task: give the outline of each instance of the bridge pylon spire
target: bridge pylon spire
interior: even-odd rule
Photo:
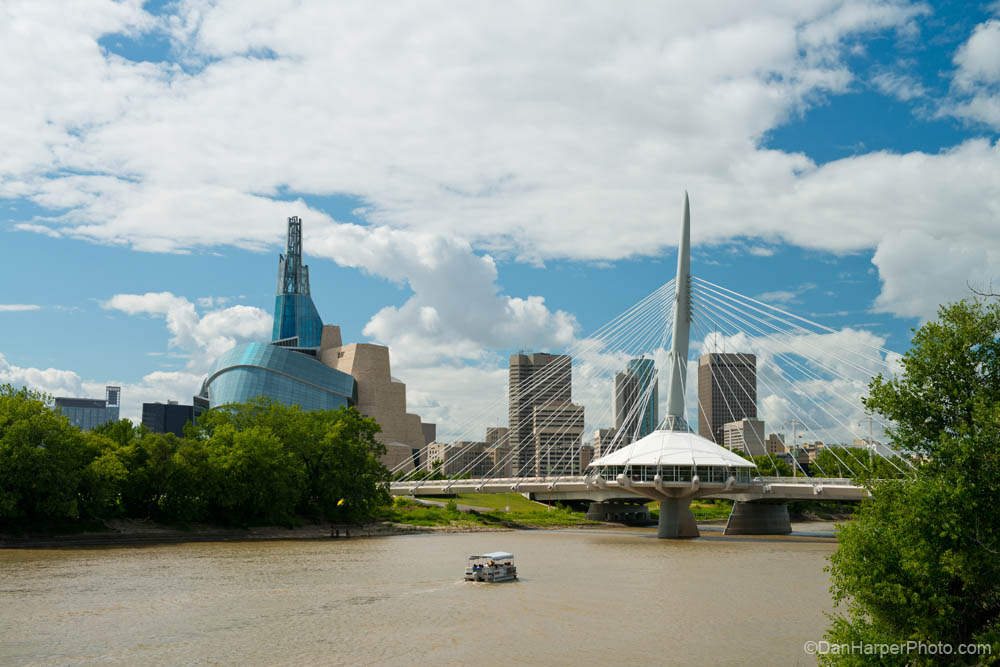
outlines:
[[[682,224],[679,243],[673,314],[671,349],[668,355],[668,379],[667,410],[663,425],[663,430],[680,431],[690,430],[685,417],[685,392],[691,316],[690,292],[690,211],[688,194],[685,190]]]

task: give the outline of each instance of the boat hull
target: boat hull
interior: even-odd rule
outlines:
[[[467,570],[465,574],[465,580],[489,583],[498,583],[508,581],[513,581],[517,579],[516,567],[504,567],[499,567]]]

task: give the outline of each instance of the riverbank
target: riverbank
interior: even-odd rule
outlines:
[[[41,548],[149,545],[194,542],[222,542],[280,540],[317,540],[374,537],[424,533],[457,533],[563,529],[567,528],[622,529],[622,524],[591,521],[582,514],[561,506],[549,506],[521,499],[521,505],[510,506],[511,512],[482,506],[511,501],[480,494],[461,499],[478,503],[478,506],[459,505],[454,497],[447,502],[422,498],[399,497],[370,521],[358,524],[304,523],[295,527],[277,526],[236,527],[205,524],[172,525],[146,520],[118,519],[86,526],[60,525],[39,526],[17,534],[0,533],[0,548]],[[729,513],[721,513],[710,501],[707,507],[699,507],[696,516],[699,525],[713,534],[724,531]],[[809,512],[795,512],[791,520],[797,523],[829,523],[831,535],[833,522],[845,518],[828,514],[833,508],[822,507],[822,516]],[[800,509],[817,509],[806,505]]]
[[[0,548],[41,548],[64,547],[117,546],[195,542],[215,542],[294,539],[328,539],[336,535],[343,537],[372,537],[420,532],[420,528],[377,522],[355,525],[310,524],[296,527],[266,526],[247,528],[233,528],[198,524],[180,527],[139,520],[112,520],[105,523],[105,529],[71,533],[27,532],[20,534],[0,534]]]
[[[38,549],[136,546],[205,542],[241,542],[295,540],[334,540],[383,537],[413,534],[451,534],[481,532],[514,532],[563,529],[620,530],[627,527],[617,523],[590,522],[586,524],[566,525],[483,524],[464,522],[448,525],[424,526],[381,521],[349,525],[314,524],[296,527],[268,526],[248,528],[229,528],[213,526],[187,526],[182,528],[138,520],[117,520],[108,522],[107,529],[67,534],[27,533],[18,535],[0,534],[0,549]],[[795,533],[801,536],[834,537],[833,525],[830,521],[796,521]],[[716,536],[725,530],[726,520],[698,521],[698,528]],[[812,530],[814,525],[820,532]]]
[[[548,526],[513,526],[473,524],[429,526],[418,526],[388,522],[374,522],[362,524],[330,526],[326,524],[295,527],[266,526],[243,529],[198,526],[181,529],[142,521],[119,521],[112,530],[67,534],[32,534],[14,535],[0,534],[0,549],[22,549],[157,545],[162,544],[201,542],[243,542],[277,540],[316,540],[369,538],[413,534],[441,533],[446,534],[478,532],[504,532],[560,529],[579,526],[552,525]],[[619,524],[595,523],[588,528],[622,528]]]

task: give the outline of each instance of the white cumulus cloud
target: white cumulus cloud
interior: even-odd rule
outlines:
[[[33,311],[41,309],[41,306],[36,304],[0,304],[0,312],[14,312]]]
[[[143,294],[116,294],[101,305],[105,308],[122,311],[130,315],[145,314],[164,318],[170,335],[169,346],[191,356],[187,367],[194,371],[204,371],[215,358],[238,343],[252,340],[269,339],[272,327],[272,316],[259,308],[238,305],[199,314],[191,301],[168,292],[151,292]]]

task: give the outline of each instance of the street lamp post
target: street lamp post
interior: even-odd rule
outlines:
[[[792,460],[793,478],[796,477],[796,468],[798,465],[797,426],[805,426],[805,424],[794,419],[784,423],[785,426],[791,426],[793,430],[792,441]],[[803,470],[804,476],[806,472]]]
[[[865,418],[860,421],[859,426],[867,422],[868,426],[868,438],[866,443],[869,455],[869,471],[874,474],[873,466],[874,452],[874,444],[872,430],[873,432],[873,416],[869,413]]]

